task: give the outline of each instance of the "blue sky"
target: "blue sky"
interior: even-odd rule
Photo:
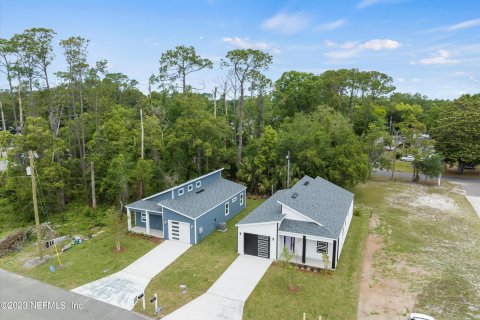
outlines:
[[[79,0],[75,1],[47,0],[38,1],[0,0],[0,37],[7,38],[28,28],[35,27],[53,28],[57,33],[56,41],[78,35],[90,40],[88,57],[90,63],[103,59],[109,60],[109,72],[122,72],[139,81],[141,90],[145,90],[147,77],[158,70],[158,61],[161,53],[180,44],[193,45],[200,55],[210,58],[216,65],[215,70],[198,72],[188,80],[195,87],[204,87],[208,92],[224,74],[218,67],[220,59],[231,49],[252,47],[270,52],[275,57],[267,75],[274,81],[285,71],[293,70],[320,73],[328,69],[351,68],[380,71],[392,76],[399,92],[419,92],[433,98],[455,98],[464,93],[480,93],[480,0],[464,1],[395,0],[315,1],[224,1],[217,0],[197,1],[105,1]],[[55,61],[51,67],[52,73],[65,68],[62,52],[57,46]],[[0,87],[6,88],[6,81],[2,74]]]

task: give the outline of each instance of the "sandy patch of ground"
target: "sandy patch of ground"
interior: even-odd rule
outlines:
[[[417,294],[408,291],[408,284],[402,282],[396,279],[383,277],[380,272],[376,271],[374,266],[372,265],[373,257],[383,247],[383,241],[381,236],[371,233],[377,227],[379,222],[377,216],[373,215],[369,224],[369,233],[363,262],[358,309],[357,316],[358,320],[382,320],[386,319],[393,320],[404,320],[406,313],[414,307]],[[401,261],[395,266],[397,270],[407,271],[409,273],[417,272],[419,271],[408,266],[405,262]]]

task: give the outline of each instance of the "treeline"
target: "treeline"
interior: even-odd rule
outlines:
[[[330,70],[318,75],[294,71],[286,72],[274,83],[264,75],[274,58],[268,53],[253,49],[229,50],[219,65],[197,54],[194,47],[178,46],[161,54],[158,69],[148,78],[148,93],[144,94],[137,88],[138,82],[121,73],[111,73],[105,60],[88,65],[88,39],[73,37],[60,41],[63,54],[56,57],[52,44],[56,33],[51,29],[33,28],[7,39],[0,39],[0,69],[10,87],[0,93],[2,128],[0,135],[0,149],[8,151],[9,168],[0,177],[1,208],[27,219],[31,217],[31,188],[29,179],[25,177],[28,151],[35,151],[41,197],[50,212],[61,212],[69,202],[92,205],[91,183],[94,175],[97,203],[122,205],[134,199],[138,199],[195,176],[224,166],[225,174],[246,184],[250,192],[264,194],[286,187],[286,154],[291,154],[291,175],[293,183],[304,175],[321,176],[342,186],[351,186],[366,180],[374,167],[392,168],[392,159],[385,157],[384,146],[392,144],[392,135],[399,133],[406,138],[404,153],[426,158],[432,153],[434,140],[420,141],[421,133],[436,133],[437,149],[448,162],[479,163],[479,96],[464,96],[454,102],[433,100],[419,94],[396,93],[391,77],[378,71]],[[189,75],[201,69],[221,68],[225,76],[216,83],[211,93],[199,93],[189,81]],[[455,132],[462,132],[455,143],[476,145],[473,152],[454,151],[448,141]],[[66,60],[67,69],[55,72],[57,86],[49,79],[51,64],[54,58]],[[442,128],[452,122],[471,128],[468,138],[461,129]]]

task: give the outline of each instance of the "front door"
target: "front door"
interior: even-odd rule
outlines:
[[[294,253],[295,251],[295,238],[293,237],[288,236],[284,236],[284,245],[290,253]]]

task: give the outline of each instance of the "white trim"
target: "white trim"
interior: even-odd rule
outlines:
[[[197,188],[201,187],[202,183],[202,182],[203,181],[199,180],[195,182],[195,187]]]
[[[189,217],[192,219],[197,219],[209,212],[217,207],[221,205],[225,202],[230,199],[235,195],[237,195],[241,192],[245,191],[248,188],[244,187],[244,189],[238,193],[234,194],[234,195],[229,197],[223,201],[211,208],[201,214],[195,218]]]
[[[174,189],[171,190],[172,196],[172,201],[174,198]]]
[[[243,205],[244,203],[244,197],[243,193],[244,192],[240,193],[240,205]]]
[[[312,222],[320,226],[324,227],[325,226],[316,221],[308,217],[294,209],[289,206],[284,204],[281,202],[277,200],[277,204],[278,202],[279,204],[288,208],[296,213],[300,215],[311,222]]]
[[[330,238],[326,238],[317,236],[308,235],[300,233],[294,233],[282,231],[279,230],[278,236],[288,236],[301,237],[306,236],[306,240],[323,241],[330,242],[337,241],[337,239]]]
[[[194,244],[197,244],[197,234],[196,221],[197,220],[193,219],[194,225],[194,240],[195,238]]]
[[[232,198],[232,203],[237,201],[237,196],[236,196]]]
[[[181,184],[174,187],[172,187],[159,193],[152,195],[141,200],[147,200],[157,196],[160,195],[164,194],[164,193],[172,191],[177,188],[194,182],[195,181],[214,174],[218,172],[220,172],[224,170],[224,168],[221,168],[204,175],[190,180],[186,182]]]
[[[177,192],[179,196],[183,195],[185,191],[183,187],[181,188],[176,189],[179,190]]]
[[[274,224],[278,224],[282,222],[285,218],[285,216],[284,216],[281,221],[262,222],[254,223],[241,224],[237,224],[234,226],[239,227],[246,226],[259,225]]]
[[[146,212],[141,212],[141,221],[142,223],[146,223],[147,217],[147,212],[145,211]]]
[[[188,184],[187,191],[188,192],[189,192],[193,190],[193,183],[189,185]]]
[[[134,210],[145,211],[154,212],[162,214],[162,212],[161,211],[157,211],[149,209],[142,209],[128,206],[124,206],[128,209],[132,209]]]
[[[228,216],[230,212],[230,205],[229,201],[228,201],[224,203],[224,212],[225,216]]]

